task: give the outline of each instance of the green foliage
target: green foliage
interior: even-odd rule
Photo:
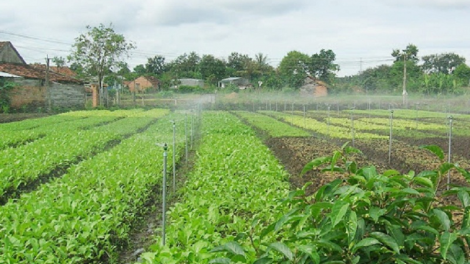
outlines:
[[[470,67],[465,64],[459,64],[461,65],[457,66],[453,73],[453,74],[458,80],[462,82],[463,85],[468,86],[470,82]]]
[[[303,83],[307,75],[306,71],[310,61],[310,57],[306,54],[302,53],[298,51],[290,51],[281,61],[278,69],[281,77],[286,85],[291,87],[298,88],[303,85]]]
[[[8,113],[10,108],[10,96],[9,92],[16,86],[15,83],[11,82],[9,82],[1,78],[0,79],[0,107],[3,113]]]
[[[180,85],[177,90],[178,93],[186,94],[189,93],[204,93],[205,91],[205,89],[201,87],[197,86]]]
[[[424,56],[422,57],[423,63],[421,67],[425,73],[434,73],[451,74],[454,69],[458,66],[465,63],[465,57],[460,56],[454,53],[443,53],[441,54],[435,54]]]
[[[334,76],[334,72],[339,71],[339,65],[334,63],[336,57],[335,53],[331,50],[326,50],[322,49],[318,54],[313,54],[310,59],[309,65],[308,66],[310,74],[324,81],[328,82],[332,82]]]
[[[122,57],[127,56],[129,51],[136,47],[131,43],[127,42],[124,36],[115,32],[111,23],[107,28],[102,23],[97,27],[86,26],[88,32],[77,37],[73,46],[73,52],[68,58],[68,60],[73,62],[80,66],[84,74],[97,77],[98,81],[98,86],[101,87],[103,77],[111,72],[113,68],[119,66],[122,61]]]
[[[222,60],[216,58],[212,55],[203,55],[201,60],[199,63],[199,67],[202,78],[208,82],[209,84],[216,85],[218,81],[224,78],[225,76],[225,62]]]
[[[334,170],[343,176],[323,186],[312,195],[306,195],[304,189],[293,191],[283,200],[290,210],[273,222],[266,229],[256,231],[260,240],[264,240],[263,246],[254,248],[250,246],[243,247],[244,252],[256,250],[256,258],[248,261],[256,263],[451,263],[469,263],[470,220],[470,191],[465,187],[455,186],[441,196],[456,196],[462,205],[453,204],[449,207],[438,202],[441,197],[438,190],[440,180],[449,169],[456,168],[470,183],[470,174],[454,164],[442,163],[439,168],[431,171],[424,171],[416,175],[412,172],[403,175],[393,169],[379,174],[373,165],[360,168],[353,162],[348,161],[347,155],[358,151],[346,144],[340,151],[336,151],[331,157],[319,158],[306,165],[306,170],[318,168],[328,171]],[[217,257],[224,257],[233,261],[233,255],[227,250],[219,250]],[[426,146],[430,150],[442,158],[442,151],[434,146]],[[463,221],[455,221],[452,215],[463,215]]]

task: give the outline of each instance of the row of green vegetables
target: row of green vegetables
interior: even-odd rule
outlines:
[[[62,177],[41,186],[35,191],[22,195],[21,199],[9,202],[0,208],[0,254],[4,263],[101,263],[107,261],[114,262],[117,257],[117,249],[128,242],[129,231],[137,216],[146,210],[144,204],[148,202],[150,197],[155,196],[155,186],[161,186],[163,148],[156,146],[156,143],[171,143],[173,136],[170,120],[181,119],[181,114],[172,114],[161,118],[147,129],[124,140],[117,146],[69,168],[67,173]],[[178,121],[176,137],[178,154],[184,143],[184,124]],[[171,147],[168,154],[172,155]]]
[[[311,135],[306,131],[282,122],[274,118],[254,112],[241,111],[237,111],[236,114],[245,120],[251,125],[256,127],[268,133],[272,137],[282,137],[286,136],[295,137],[307,137]]]
[[[112,122],[120,118],[129,117],[143,117],[143,109],[133,109],[131,110],[124,110],[110,111],[106,110],[94,111],[82,111],[70,112],[61,114],[38,119],[31,119],[3,124],[0,124],[0,129],[2,136],[0,139],[0,149],[17,146],[29,142],[33,141],[48,134],[60,131],[74,131],[92,128],[95,126]]]
[[[217,246],[224,244],[228,248],[237,253],[240,263],[251,263],[257,256],[256,250],[246,251],[239,251],[240,245],[254,245],[264,248],[268,246],[278,248],[281,244],[264,245],[260,238],[260,233],[267,223],[274,219],[283,206],[278,200],[288,194],[289,186],[286,180],[288,175],[266,146],[255,135],[254,131],[243,123],[235,116],[226,112],[204,112],[202,122],[202,137],[201,144],[197,152],[197,159],[193,170],[188,176],[185,187],[181,191],[181,200],[168,210],[169,225],[166,235],[166,242],[163,247],[161,237],[157,237],[155,244],[151,246],[149,252],[142,254],[141,258],[144,263],[222,263],[228,259],[217,256]]]
[[[5,201],[6,197],[11,194],[16,192],[20,187],[25,186],[34,181],[59,169],[68,167],[70,165],[97,153],[102,151],[112,140],[121,140],[125,135],[137,132],[137,130],[146,126],[153,120],[168,113],[168,110],[156,109],[148,113],[155,117],[141,117],[136,112],[134,116],[121,119],[116,122],[94,128],[95,129],[73,131],[68,129],[51,131],[48,135],[30,143],[14,148],[8,148],[0,151],[0,200]],[[79,127],[82,122],[88,119],[79,119],[73,122],[59,123],[64,126],[71,127]]]
[[[345,125],[346,126],[338,126],[332,125],[327,122],[322,122],[312,118],[300,116],[298,115],[280,112],[266,111],[260,111],[263,113],[299,127],[313,131],[321,136],[337,138],[346,139],[352,138],[353,134],[355,138],[365,139],[370,138],[387,138],[387,136],[383,135],[376,134],[358,131],[352,130],[352,126],[350,127],[345,127],[352,122],[349,119]]]

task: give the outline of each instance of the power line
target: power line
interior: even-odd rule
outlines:
[[[15,36],[30,39],[35,40],[52,43],[67,45],[72,45],[72,44],[56,40],[46,39],[39,38],[25,35],[8,32],[1,30],[0,29],[0,33],[3,34]]]

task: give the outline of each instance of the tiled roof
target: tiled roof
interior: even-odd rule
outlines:
[[[58,74],[70,77],[75,78],[77,74],[72,70],[68,67],[64,66],[62,67],[50,66],[50,71]],[[33,67],[42,71],[45,71],[46,67],[46,65],[44,64],[34,63],[36,64],[29,64]]]
[[[1,63],[0,64],[0,71],[8,73],[26,78],[34,79],[38,79],[45,80],[45,70],[35,68],[29,65],[25,64]],[[49,74],[50,81],[56,82],[73,83],[83,83],[79,80],[68,76],[61,75],[51,71]]]
[[[144,78],[148,80],[152,85],[152,86],[157,87],[159,86],[159,80],[156,78],[152,76],[144,76]]]

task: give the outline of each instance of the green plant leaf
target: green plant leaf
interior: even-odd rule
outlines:
[[[341,201],[336,201],[331,210],[330,216],[332,223],[332,227],[334,228],[343,218],[347,212],[349,208],[349,203]]]
[[[398,254],[400,250],[399,251],[399,247],[396,241],[390,236],[384,233],[380,232],[372,232],[370,235],[370,236],[375,238],[385,245],[392,249],[392,250]]]
[[[331,161],[331,157],[319,157],[306,164],[303,169],[300,175],[301,176],[302,176],[307,172],[313,169],[314,168],[326,163],[330,162]]]
[[[209,264],[230,264],[231,262],[232,261],[228,258],[217,258],[216,259],[212,259],[210,262],[209,260]]]
[[[444,160],[444,154],[443,150],[439,146],[433,145],[423,145],[425,146],[420,146],[421,149],[426,149],[428,150],[435,155],[442,161]]]
[[[357,215],[355,211],[350,211],[349,216],[348,223],[347,221],[348,239],[348,244],[351,245],[354,240],[356,234],[358,222],[357,224]]]
[[[372,206],[369,211],[369,213],[370,217],[375,221],[373,222],[378,222],[379,217],[383,216],[386,212],[386,209],[382,209],[378,207]]]
[[[470,195],[467,193],[469,192],[461,191],[459,193],[458,191],[458,195],[457,193],[459,199],[462,203],[463,207],[465,208],[470,206]]]
[[[354,253],[358,250],[364,247],[367,247],[373,245],[382,243],[380,241],[374,238],[372,238],[368,237],[370,238],[365,238],[358,243],[352,248],[351,252]]]
[[[211,250],[210,252],[227,252],[231,254],[246,257],[244,250],[240,245],[239,243],[234,241],[230,241],[223,245],[217,247]]]
[[[253,264],[268,264],[273,263],[271,258],[267,257],[263,257],[261,258],[256,260]]]
[[[278,252],[284,255],[287,259],[292,260],[293,260],[293,254],[291,250],[290,250],[288,246],[281,242],[274,242],[269,245],[269,248],[273,249]]]
[[[434,186],[433,182],[429,179],[424,177],[418,177],[420,176],[413,178],[413,182],[420,185],[431,188],[434,188]]]
[[[455,167],[455,165],[451,163],[443,163],[440,167],[439,169],[441,174],[442,175],[446,174],[449,170]]]
[[[433,209],[433,212],[434,214],[437,218],[442,228],[446,231],[450,230],[451,222],[448,215],[443,211],[439,209]]]
[[[439,239],[440,245],[440,252],[441,256],[445,259],[447,259],[447,253],[449,249],[452,244],[457,238],[458,237],[457,234],[453,233],[450,233],[446,231],[446,232],[443,233]]]

